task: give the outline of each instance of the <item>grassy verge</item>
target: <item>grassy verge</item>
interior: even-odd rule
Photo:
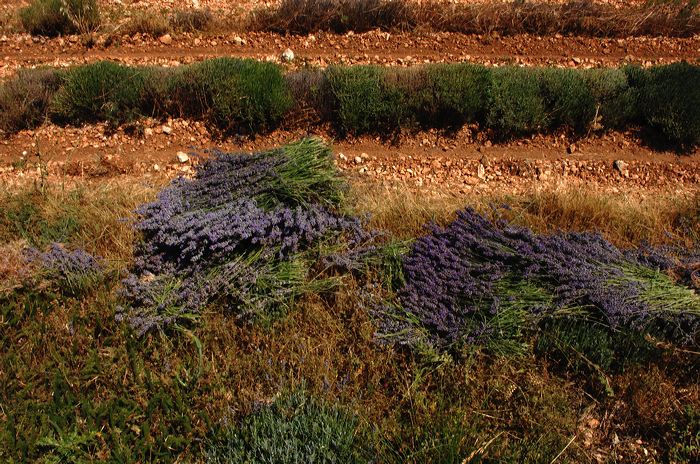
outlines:
[[[608,4],[582,0],[574,0],[560,3],[538,2],[504,2],[454,3],[442,1],[417,2],[409,0],[326,0],[322,1],[304,0],[283,0],[278,7],[263,9],[251,16],[248,28],[282,33],[307,34],[322,30],[344,33],[348,31],[362,32],[376,29],[389,30],[419,30],[476,34],[528,34],[551,35],[556,33],[602,37],[625,37],[641,35],[691,36],[700,30],[700,18],[695,1],[667,2],[652,2],[620,9]]]
[[[141,116],[184,117],[206,121],[216,132],[223,135],[240,134],[253,135],[274,129],[288,120],[299,126],[330,123],[340,135],[373,133],[385,136],[418,129],[436,128],[449,132],[474,123],[496,140],[559,131],[579,136],[611,129],[639,128],[649,142],[689,150],[700,143],[700,66],[684,63],[649,68],[629,67],[618,69],[573,70],[548,68],[488,67],[465,64],[431,65],[402,69],[371,66],[331,67],[324,70],[305,70],[283,74],[282,68],[270,63],[224,58],[219,58],[173,69],[128,67],[109,62],[100,62],[65,70],[26,71],[0,87],[0,130],[7,133],[36,126],[48,119],[65,125],[104,120],[117,124],[137,121]]]
[[[555,458],[584,463],[601,451],[613,460],[621,453],[634,463],[637,438],[657,461],[694,462],[697,458],[697,420],[700,407],[696,357],[676,351],[609,377],[614,397],[602,395],[580,379],[597,373],[560,371],[545,358],[533,356],[511,358],[478,353],[437,366],[423,364],[405,352],[376,345],[373,324],[363,309],[360,288],[350,279],[328,298],[310,294],[299,302],[299,309],[270,327],[244,325],[218,310],[205,313],[200,325],[167,338],[154,333],[142,339],[114,320],[120,276],[131,266],[135,236],[129,221],[135,205],[155,198],[155,188],[133,181],[110,184],[88,184],[66,189],[51,184],[44,189],[3,192],[0,210],[0,238],[7,244],[2,253],[3,278],[17,270],[16,284],[1,287],[0,372],[0,458],[6,462],[215,462],[236,456],[258,462],[276,456],[308,460],[317,455],[349,462],[460,462],[471,459],[502,462],[550,462]],[[636,201],[581,191],[553,192],[515,198],[423,198],[357,189],[349,200],[357,212],[373,212],[374,224],[405,238],[417,235],[426,220],[450,221],[453,211],[469,203],[487,212],[489,203],[508,201],[514,221],[537,230],[599,230],[612,240],[633,245],[644,239],[660,243],[673,238],[695,244],[699,216],[696,199],[656,198]],[[22,253],[9,253],[23,242],[43,249],[55,241],[105,257],[107,270],[102,281],[77,295],[62,289],[63,282],[48,275],[29,285],[22,280],[37,278],[19,273]]]

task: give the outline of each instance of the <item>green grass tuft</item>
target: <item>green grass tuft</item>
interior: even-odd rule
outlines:
[[[207,456],[207,462],[211,464],[241,462],[253,464],[273,463],[357,463],[368,462],[362,455],[362,445],[356,433],[358,424],[355,418],[338,407],[326,405],[303,392],[295,392],[276,399],[272,404],[260,406],[259,410],[243,420],[240,426],[229,425],[224,428],[210,446]]]

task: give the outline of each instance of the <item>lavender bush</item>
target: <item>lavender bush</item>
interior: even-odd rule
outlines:
[[[361,221],[338,212],[343,198],[343,185],[336,173],[329,148],[317,139],[306,139],[282,148],[252,155],[214,152],[213,157],[199,167],[193,179],[179,179],[159,194],[157,200],[138,209],[140,220],[135,226],[142,232],[143,240],[137,247],[135,265],[124,284],[123,295],[130,305],[119,308],[117,319],[127,320],[139,334],[196,319],[204,307],[215,302],[233,311],[238,317],[251,316],[267,319],[284,312],[293,296],[315,287],[310,270],[320,258],[320,248],[332,242],[347,247],[358,246],[372,237],[363,230]]]
[[[456,220],[445,228],[432,227],[429,234],[417,240],[402,261],[406,284],[397,291],[396,303],[378,310],[379,337],[422,349],[443,351],[471,344],[484,345],[496,351],[510,351],[520,349],[527,339],[524,335],[546,319],[556,318],[581,320],[604,326],[613,331],[630,330],[669,337],[682,342],[691,342],[700,328],[700,298],[690,289],[677,285],[665,273],[673,264],[664,256],[638,250],[624,253],[595,233],[578,233],[538,235],[526,228],[517,227],[502,221],[490,221],[469,208],[459,213]]]

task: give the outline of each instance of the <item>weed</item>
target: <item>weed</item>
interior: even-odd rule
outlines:
[[[324,0],[320,1],[306,0],[283,0],[276,8],[258,10],[249,21],[249,28],[257,30],[264,30],[284,33],[303,34],[311,33],[321,29],[341,33],[349,31],[363,32],[377,28],[387,29],[406,28],[411,26],[411,6],[401,1],[397,2],[381,0]]]
[[[438,0],[417,3],[406,0],[325,0],[320,2],[307,0],[284,0],[276,6],[255,11],[248,19],[248,28],[254,30],[298,34],[307,34],[322,30],[343,33],[351,30],[361,32],[379,28],[388,31],[418,29],[439,32],[451,32],[471,34],[487,34],[496,33],[507,35],[528,33],[538,35],[569,34],[599,37],[621,37],[650,35],[688,37],[700,31],[700,20],[696,1],[652,2],[620,8],[586,0],[572,0],[555,4],[548,2],[514,2],[506,8],[496,3],[456,3]]]
[[[163,14],[157,13],[152,11],[136,12],[124,25],[119,31],[120,33],[132,36],[136,34],[145,34],[154,37],[160,37],[171,31],[171,24]]]
[[[214,19],[211,11],[207,9],[195,9],[191,10],[176,10],[169,16],[168,21],[172,29],[176,31],[187,32],[205,31],[210,28]]]
[[[101,24],[100,12],[97,0],[62,0],[63,5],[62,11],[68,18],[76,31],[81,34],[88,34],[97,31]]]
[[[62,0],[34,0],[31,4],[20,11],[20,15],[23,27],[31,34],[36,35],[55,36],[71,32],[73,28],[69,19],[62,10]]]

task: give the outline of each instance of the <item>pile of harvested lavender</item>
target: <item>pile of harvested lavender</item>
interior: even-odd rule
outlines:
[[[330,150],[321,140],[310,138],[273,150],[253,155],[217,153],[199,167],[193,179],[178,179],[162,192],[156,201],[142,207],[138,212],[140,219],[137,226],[144,236],[137,249],[135,266],[124,283],[123,295],[129,304],[118,309],[117,318],[127,320],[139,335],[197,318],[205,306],[217,302],[239,317],[273,318],[285,311],[295,296],[315,287],[310,271],[319,257],[319,247],[332,242],[350,248],[369,238],[359,220],[340,213],[344,186],[337,174]]]

